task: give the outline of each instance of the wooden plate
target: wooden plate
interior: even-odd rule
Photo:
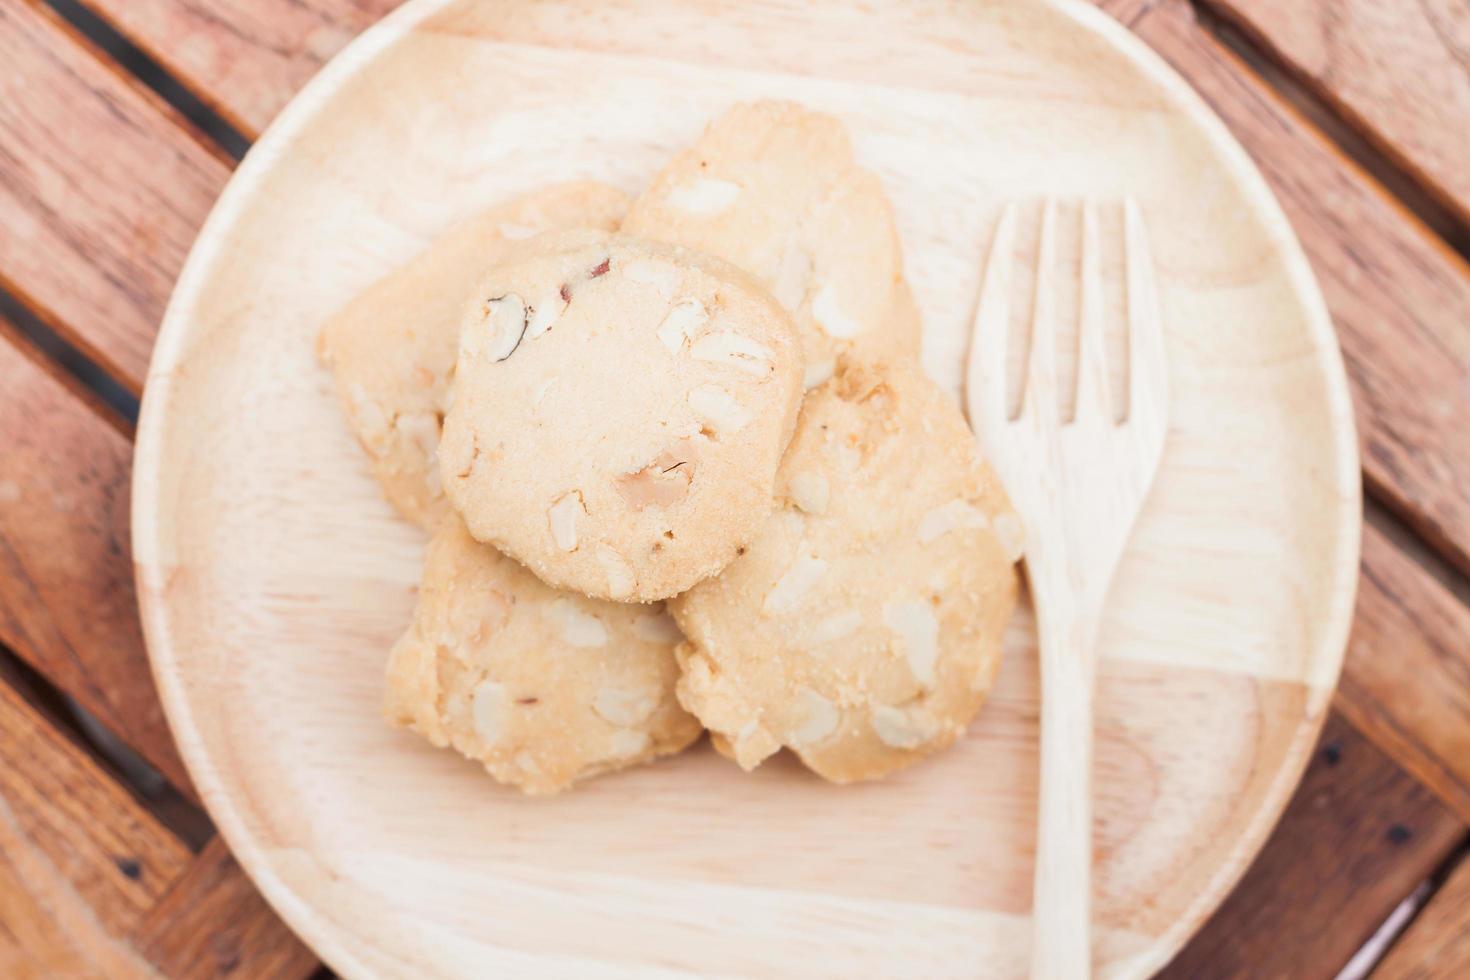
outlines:
[[[747,777],[705,748],[550,799],[529,800],[495,785],[474,766],[382,724],[378,712],[384,654],[408,618],[424,540],[388,511],[311,352],[317,325],[349,296],[473,208],[554,179],[598,176],[633,191],[732,100],[776,94],[838,113],[892,195],[926,325],[925,366],[954,389],[993,221],[1006,199],[1136,196],[1152,233],[1168,336],[1174,412],[1161,475],[1117,580],[1103,634],[1097,764],[1097,962],[1118,976],[1157,969],[1221,900],[1261,844],[1298,778],[1338,675],[1356,579],[1360,498],[1350,403],[1330,323],[1302,253],[1258,173],[1201,101],[1135,38],[1089,7],[1073,2],[823,4],[557,0],[499,4],[416,0],[367,33],[306,88],[244,161],[201,234],[169,309],[149,377],[136,458],[134,525],[141,601],[157,680],[181,749],[221,831],[268,898],[332,966],[349,975],[640,974],[662,970],[769,975],[1021,975],[1027,962],[1037,744],[1037,689],[1029,615],[1019,616],[995,699],[956,749],[877,785],[833,788],[779,759]]]

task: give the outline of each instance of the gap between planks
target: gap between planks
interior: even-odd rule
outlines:
[[[317,969],[316,959],[276,918],[215,836],[196,854],[134,798],[47,713],[0,676],[0,961],[7,975],[221,977],[305,977]]]
[[[1435,931],[1425,920],[1432,920],[1446,899],[1452,901],[1457,891],[1456,878],[1464,877],[1470,866],[1465,860],[1470,851],[1470,837],[1467,837],[1435,870],[1392,909],[1379,927],[1336,976],[1334,980],[1363,980],[1370,976],[1383,976],[1375,972],[1400,950],[1400,960],[1405,937],[1419,937]],[[1448,977],[1452,974],[1436,974]]]
[[[212,822],[200,806],[184,797],[167,779],[71,697],[51,683],[14,651],[0,643],[0,684],[6,685],[98,768],[127,790],[134,800],[193,852],[198,852],[215,833]]]
[[[94,401],[78,394],[80,384],[0,322],[0,446],[0,570],[0,638],[42,675],[124,739],[181,790],[193,792],[154,693],[138,619],[127,533],[128,479],[132,448],[126,425]]]
[[[1397,10],[1378,0],[1306,0],[1284,7],[1275,0],[1192,0],[1218,35],[1231,35],[1231,44],[1249,48],[1270,67],[1276,87],[1311,105],[1311,114],[1327,117],[1351,145],[1343,148],[1352,155],[1360,152],[1394,179],[1388,186],[1413,189],[1399,195],[1414,204],[1463,254],[1470,250],[1470,184],[1462,163],[1470,146],[1463,114],[1470,106],[1470,79],[1455,22],[1456,15],[1437,2],[1403,2]]]
[[[90,41],[100,55],[113,61],[124,76],[129,76],[145,86],[191,124],[233,162],[237,162],[246,154],[253,140],[202,99],[178,77],[121,33],[111,22],[79,0],[43,0],[55,14],[68,23],[76,33]]]
[[[0,330],[18,344],[28,343],[39,351],[51,372],[123,434],[131,439],[138,417],[139,399],[89,356],[66,339],[17,296],[4,288],[4,278],[0,276]]]
[[[1453,866],[1446,868],[1435,883],[1432,892],[1418,909],[1410,922],[1395,935],[1377,964],[1375,976],[1381,980],[1428,980],[1432,978],[1450,979],[1470,975],[1470,863],[1463,848]]]

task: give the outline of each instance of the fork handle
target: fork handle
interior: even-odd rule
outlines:
[[[1036,605],[1047,614],[1039,623],[1041,679],[1041,757],[1038,836],[1033,899],[1033,936],[1031,972],[1032,980],[1077,980],[1091,976],[1092,773],[1094,667],[1098,616],[1074,606],[1075,596],[1066,596],[1066,590],[1055,589]]]

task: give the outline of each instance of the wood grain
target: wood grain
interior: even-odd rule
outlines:
[[[149,961],[171,980],[205,980],[217,977],[262,977],[292,980],[309,976],[320,967],[313,954],[285,927],[248,880],[218,836],[210,842],[150,912],[136,934],[136,942]]]
[[[191,135],[179,118],[135,81],[124,77],[35,0],[18,0],[0,6],[0,147],[0,278],[0,285],[21,296],[63,334],[105,366],[134,391],[140,390],[157,324],[188,246],[229,172],[225,163]]]
[[[7,332],[0,321],[0,506],[0,640],[71,696],[184,791],[193,792],[154,691],[138,620],[129,545],[128,512],[132,446],[116,421],[110,421],[37,362],[28,343]]]
[[[1370,524],[1364,529],[1363,576],[1353,634],[1337,701],[1351,721],[1470,824],[1470,609]]]
[[[196,857],[83,751],[59,732],[55,721],[25,702],[10,685],[0,681],[0,972],[9,977],[77,976],[152,977],[157,969],[169,978],[238,977],[305,977],[318,965],[261,899],[217,837]]]
[[[1353,383],[1365,473],[1371,488],[1462,569],[1470,571],[1470,470],[1470,426],[1464,425],[1470,372],[1470,269],[1227,51],[1195,24],[1186,4],[1171,2],[1153,7],[1134,28],[1198,90],[1252,154],[1283,205],[1310,258],[1330,306]]]
[[[255,137],[310,76],[333,54],[374,21],[399,4],[400,0],[153,0],[144,4],[131,0],[85,0],[137,44],[203,96],[207,102],[248,136]]]
[[[1388,913],[1456,848],[1464,836],[1464,824],[1339,715],[1328,721],[1312,764],[1270,841],[1219,911],[1160,975],[1168,980],[1250,977],[1331,978],[1376,930]]]
[[[142,976],[148,972],[145,963],[128,944],[128,937],[189,863],[189,851],[8,685],[0,682],[0,965],[7,976],[71,975]]]
[[[1423,0],[1389,3],[1378,0],[1305,0],[1285,4],[1271,0],[1210,0],[1210,4],[1262,44],[1406,169],[1410,170],[1463,220],[1470,220],[1470,125],[1470,15],[1458,0]]]
[[[1373,975],[1378,980],[1456,980],[1470,975],[1470,860],[1462,860],[1381,961]]]

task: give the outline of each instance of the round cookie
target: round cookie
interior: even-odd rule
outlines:
[[[749,770],[785,745],[821,776],[838,783],[882,776],[954,741],[983,703],[998,669],[1002,633],[1016,602],[1020,526],[997,480],[977,454],[974,439],[957,409],[914,364],[865,367],[844,360],[833,379],[809,393],[778,479],[779,508],[742,558],[669,604],[688,641],[680,647],[679,699],[715,736],[715,746]]]
[[[677,627],[661,608],[601,602],[550,589],[513,560],[472,539],[458,519],[445,519],[430,544],[413,623],[393,648],[388,666],[385,717],[394,725],[416,731],[438,747],[450,746],[482,764],[494,778],[533,794],[555,793],[576,781],[680,751],[698,737],[702,728],[675,700]]]
[[[842,122],[792,103],[766,101],[735,106],[708,127],[696,145],[678,154],[633,204],[621,229],[626,233],[675,243],[725,258],[759,278],[795,317],[809,370],[815,378],[831,374],[837,357],[848,352],[866,360],[889,360],[918,354],[920,335],[916,318],[890,315],[895,290],[903,288],[901,249],[892,208],[876,176],[855,164],[850,139]]]
[[[583,236],[562,248],[542,243],[542,254],[496,268],[481,281],[462,329],[453,405],[446,419],[439,452],[446,493],[473,535],[521,561],[549,584],[600,598],[646,602],[673,596],[724,567],[770,515],[776,470],[791,434],[802,391],[802,361],[790,317],[747,275],[719,260],[672,246],[619,237],[594,242]]]
[[[408,519],[430,530],[448,511],[437,466],[437,448],[466,296],[484,270],[504,259],[531,237],[546,231],[582,227],[607,230],[616,228],[628,205],[628,196],[611,187],[588,180],[548,186],[492,207],[448,230],[422,253],[369,286],[324,325],[318,339],[318,356],[334,372],[339,399],[350,426],[371,459],[372,469],[390,503]]]

